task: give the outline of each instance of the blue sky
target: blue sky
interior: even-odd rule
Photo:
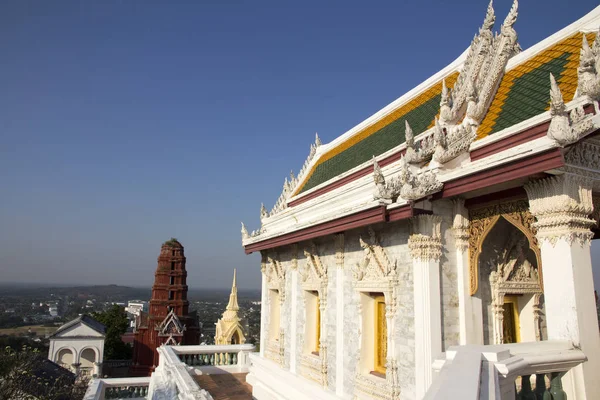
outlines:
[[[0,3],[0,228],[0,281],[63,283],[151,285],[161,242],[175,236],[185,245],[188,262],[188,283],[194,287],[225,287],[230,284],[232,268],[237,267],[240,288],[260,287],[259,256],[244,256],[240,242],[240,219],[251,229],[258,228],[260,202],[272,207],[291,168],[297,173],[307,154],[316,130],[327,143],[451,62],[467,47],[483,20],[487,1],[399,1],[185,1],[12,1]],[[522,48],[526,48],[593,10],[597,0],[570,1],[522,1],[516,28]],[[497,26],[511,7],[510,0],[496,1]]]

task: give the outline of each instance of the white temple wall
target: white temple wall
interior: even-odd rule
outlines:
[[[327,350],[327,387],[330,391],[340,393],[336,385],[341,384],[344,396],[353,396],[355,379],[360,357],[362,323],[359,313],[360,292],[353,285],[354,280],[353,269],[364,261],[365,251],[360,245],[358,237],[369,238],[368,227],[344,232],[343,279],[343,294],[337,294],[338,265],[335,235],[330,235],[314,240],[321,263],[328,268],[327,298],[322,329]],[[408,247],[410,224],[407,220],[394,223],[379,224],[372,226],[381,245],[391,262],[395,262],[398,279],[396,301],[396,312],[393,325],[388,327],[394,346],[394,357],[398,364],[398,381],[403,397],[413,398],[415,391],[415,350],[414,311],[412,259]],[[310,242],[297,243],[295,262],[293,245],[276,249],[276,254],[286,274],[285,289],[285,300],[280,309],[280,327],[284,335],[284,355],[282,368],[300,375],[301,361],[306,324],[305,290],[299,273],[308,263],[303,249],[310,247]],[[443,258],[442,277],[445,345],[458,344],[458,320],[455,261],[448,261],[454,258],[453,249],[447,249]],[[446,215],[443,227],[444,243],[453,243],[452,233],[449,228],[452,220],[451,205],[443,204],[439,210]],[[337,327],[338,299],[343,296],[343,302],[340,306],[343,314],[343,356],[339,361],[336,348],[340,331]],[[270,325],[270,306],[269,311],[262,315],[262,323],[268,330]],[[296,287],[293,291],[293,266],[298,268],[298,277],[295,281]],[[292,304],[295,293],[295,318],[292,318]],[[337,368],[340,361],[343,368]],[[293,359],[295,366],[290,365]],[[297,355],[292,357],[292,351]],[[337,374],[342,374],[339,380]]]

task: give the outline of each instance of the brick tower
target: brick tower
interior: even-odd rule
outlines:
[[[152,289],[152,297],[149,304],[149,313],[141,313],[136,322],[133,358],[133,364],[131,368],[131,375],[138,376],[145,376],[150,375],[158,364],[158,355],[156,348],[164,344],[185,344],[190,345],[199,343],[199,330],[196,315],[189,315],[189,303],[187,299],[187,287],[186,282],[187,272],[185,267],[186,261],[183,246],[174,238],[162,244],[155,276],[155,280]]]

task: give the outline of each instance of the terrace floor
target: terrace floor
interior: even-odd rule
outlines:
[[[247,373],[234,373],[232,374],[226,373],[220,374],[210,374],[196,375],[194,378],[201,388],[206,390],[210,393],[214,400],[252,400],[252,388],[246,381],[246,377]]]

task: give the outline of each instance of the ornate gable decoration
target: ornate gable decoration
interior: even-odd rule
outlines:
[[[285,270],[276,253],[272,256],[266,256],[265,268],[266,269],[262,272],[266,274],[267,282],[268,287],[270,288],[279,290],[279,298],[281,303],[283,304],[285,300],[285,289],[286,275]]]
[[[166,337],[168,338],[165,344],[180,344],[182,338],[185,330],[186,330],[186,326],[182,324],[178,317],[172,309],[162,322],[154,329],[158,331],[158,337]]]
[[[501,28],[500,34],[494,35],[492,31],[495,20],[492,2],[489,3],[483,24],[471,44],[457,81],[452,91],[443,83],[440,105],[440,117],[435,122],[435,127],[432,133],[421,139],[418,149],[415,145],[412,130],[407,129],[406,143],[407,147],[407,162],[412,163],[421,163],[427,161],[430,157],[439,164],[447,163],[466,151],[475,139],[477,131],[497,90],[498,85],[504,75],[507,61],[521,50],[517,42],[517,35],[513,27],[518,15],[518,2],[515,0]]]
[[[310,248],[303,251],[307,261],[305,267],[299,271],[303,288],[308,289],[313,289],[317,288],[320,289],[327,285],[327,267],[320,260],[315,243],[310,243]]]
[[[361,236],[359,239],[360,245],[364,250],[364,257],[362,263],[357,263],[353,271],[354,285],[359,287],[361,283],[367,283],[386,281],[397,278],[396,269],[396,262],[391,262],[388,257],[385,251],[380,244],[373,229],[370,226],[368,231],[370,240],[368,244]]]
[[[401,169],[399,175],[388,180],[387,182],[375,158],[373,158],[374,168],[374,181],[376,189],[373,195],[374,199],[384,203],[390,203],[395,201],[404,200],[412,201],[426,197],[443,189],[443,183],[438,180],[436,174],[431,171],[425,171],[418,173],[413,172],[407,161],[407,157],[402,156],[400,160]]]

